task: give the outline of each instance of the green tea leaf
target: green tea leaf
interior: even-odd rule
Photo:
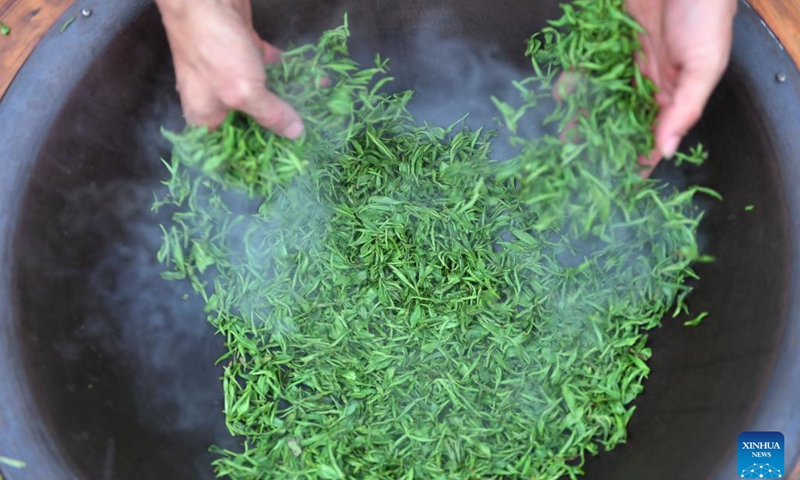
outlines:
[[[640,28],[625,13],[623,0],[578,0],[564,7],[564,15],[529,40],[530,77],[513,84],[517,98],[493,98],[501,120],[499,133],[470,129],[462,120],[448,127],[417,122],[407,108],[410,92],[392,92],[384,58],[365,69],[348,57],[348,25],[322,33],[317,43],[286,51],[281,64],[267,66],[269,87],[299,110],[307,125],[303,138],[294,142],[274,135],[243,114],[234,113],[215,131],[193,128],[164,135],[173,145],[172,159],[164,163],[166,191],[153,205],[172,212],[171,221],[162,226],[163,244],[156,254],[167,280],[186,280],[204,300],[207,317],[226,344],[222,385],[226,423],[243,444],[238,452],[214,448],[216,475],[239,480],[270,478],[433,478],[437,479],[578,478],[586,455],[613,448],[626,440],[628,423],[649,372],[647,336],[668,312],[685,313],[693,262],[711,260],[699,250],[696,235],[702,214],[693,203],[696,195],[719,196],[702,186],[684,189],[641,178],[637,158],[655,148],[652,127],[658,109],[652,83],[645,81],[634,60]],[[548,107],[560,72],[571,72],[573,88],[555,107]],[[519,127],[545,114],[547,135],[528,139]],[[700,146],[676,157],[676,163],[702,164],[707,153]],[[517,152],[507,159],[494,158],[498,150]]]

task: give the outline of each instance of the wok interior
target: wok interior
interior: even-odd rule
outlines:
[[[40,413],[79,477],[129,479],[213,478],[209,444],[237,447],[225,428],[217,358],[223,353],[222,340],[205,321],[202,304],[185,285],[162,281],[153,256],[160,242],[157,221],[149,211],[152,193],[165,173],[159,157],[169,155],[158,127],[181,125],[167,43],[156,10],[150,7],[101,53],[51,128],[32,175],[15,239],[14,270],[18,321],[22,331],[20,347]],[[685,328],[682,319],[665,318],[665,327],[651,334],[652,371],[630,426],[628,444],[586,461],[587,478],[700,478],[711,475],[747,421],[773,365],[772,349],[781,323],[787,283],[785,210],[768,142],[758,120],[758,110],[739,74],[742,68],[734,52],[733,63],[690,141],[702,140],[712,154],[704,169],[660,167],[658,175],[701,183],[721,192],[725,202],[709,202],[701,240],[717,262],[697,267],[702,280],[690,298],[691,311],[711,313],[703,327]],[[525,67],[525,39],[559,13],[557,2],[404,1],[255,1],[257,29],[279,46],[313,40],[322,30],[340,24],[345,11],[349,12],[354,56],[367,63],[377,51],[389,59],[397,87],[419,90],[415,108],[435,121],[452,120],[471,110],[487,113],[488,97]],[[743,207],[753,204],[757,210],[748,214]]]

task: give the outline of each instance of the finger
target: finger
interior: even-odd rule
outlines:
[[[662,109],[667,107],[668,105],[672,103],[672,97],[670,93],[663,91],[658,91],[655,95],[655,99],[656,101]]]
[[[682,138],[700,118],[707,102],[719,79],[717,69],[701,63],[697,65],[686,65],[679,75],[676,88],[671,102],[660,112],[656,128],[656,139],[657,147],[665,157],[670,158],[675,154]]]
[[[234,107],[252,116],[260,125],[280,135],[292,139],[299,138],[303,132],[303,123],[300,117],[293,108],[265,87],[260,87],[250,92],[245,101]]]
[[[237,9],[242,12],[243,17],[251,29],[253,27],[253,21],[252,4],[251,0],[240,0],[240,3]]]
[[[650,64],[646,61],[652,54],[648,54],[649,47],[645,46],[644,42],[642,42],[642,51],[635,53],[635,61],[641,72],[643,76],[649,79],[655,83],[654,79],[653,81],[654,75],[652,71],[651,73]]]
[[[221,103],[211,108],[207,108],[199,109],[186,102],[182,102],[186,123],[189,125],[208,128],[210,130],[215,130],[220,126],[227,116],[228,111]]]
[[[208,94],[195,88],[184,86],[178,88],[185,120],[188,125],[202,127],[206,127],[210,130],[217,129],[225,119],[228,113],[228,109],[219,100],[216,96]]]
[[[564,127],[559,136],[559,140],[563,143],[567,143],[570,139],[569,137],[571,132],[578,126],[578,119],[573,118],[568,120]]]
[[[660,162],[662,158],[661,152],[654,150],[648,156],[640,155],[638,158],[638,164],[644,167],[640,174],[642,178],[649,178],[653,171]]]
[[[659,66],[657,60],[657,50],[651,37],[645,34],[640,35],[641,52],[637,52],[635,55],[635,59],[643,75],[652,81],[656,86],[661,87],[661,81],[659,73]]]
[[[645,77],[649,78],[660,91],[669,94],[673,92],[675,84],[675,68],[671,66],[666,48],[662,39],[654,39],[647,37],[643,42],[642,46],[643,50],[643,58],[642,63],[644,67],[642,71]]]
[[[564,100],[568,96],[575,91],[581,79],[579,74],[572,71],[566,71],[561,74],[556,81],[553,90],[553,96],[555,100],[560,101]]]
[[[282,59],[283,52],[281,50],[267,42],[262,39],[261,41],[264,60],[266,64],[273,64],[280,63]]]
[[[281,62],[283,52],[279,49],[263,39],[260,36],[254,29],[252,35],[261,52],[263,60],[266,64],[273,64]]]
[[[663,89],[661,74],[665,57],[662,32],[663,28],[662,21],[665,4],[664,0],[626,0],[626,6],[630,14],[637,20],[644,30],[638,36],[642,50],[641,54],[636,54],[636,60],[643,74],[659,87]]]

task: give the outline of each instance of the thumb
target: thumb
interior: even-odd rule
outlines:
[[[254,118],[259,124],[279,135],[292,139],[298,139],[302,134],[304,129],[302,120],[294,108],[265,87],[256,89],[248,96],[248,100],[239,105],[238,109]]]
[[[685,66],[679,74],[676,87],[670,102],[666,102],[659,115],[656,128],[656,139],[657,147],[665,157],[670,158],[676,153],[682,138],[694,125],[700,118],[707,102],[719,79],[719,75],[716,69],[707,64],[690,65]]]
[[[273,64],[281,62],[282,58],[282,51],[269,43],[265,41],[260,39],[261,49],[263,54],[263,58],[266,64]]]

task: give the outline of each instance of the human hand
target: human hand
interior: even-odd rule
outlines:
[[[296,111],[267,88],[264,64],[280,62],[281,52],[261,38],[253,28],[250,0],[155,0],[159,6],[173,55],[177,85],[187,123],[214,129],[220,125],[230,110],[238,110],[250,115],[262,126],[288,138],[297,138],[303,133],[303,123]]]
[[[644,75],[654,82],[658,89],[656,96],[660,109],[655,128],[656,144],[657,151],[648,159],[641,162],[653,169],[662,156],[669,158],[675,154],[682,138],[699,119],[711,94],[722,76],[728,64],[733,35],[733,21],[737,8],[737,0],[626,0],[628,11],[645,29],[647,33],[641,36],[643,54],[639,61]]]

